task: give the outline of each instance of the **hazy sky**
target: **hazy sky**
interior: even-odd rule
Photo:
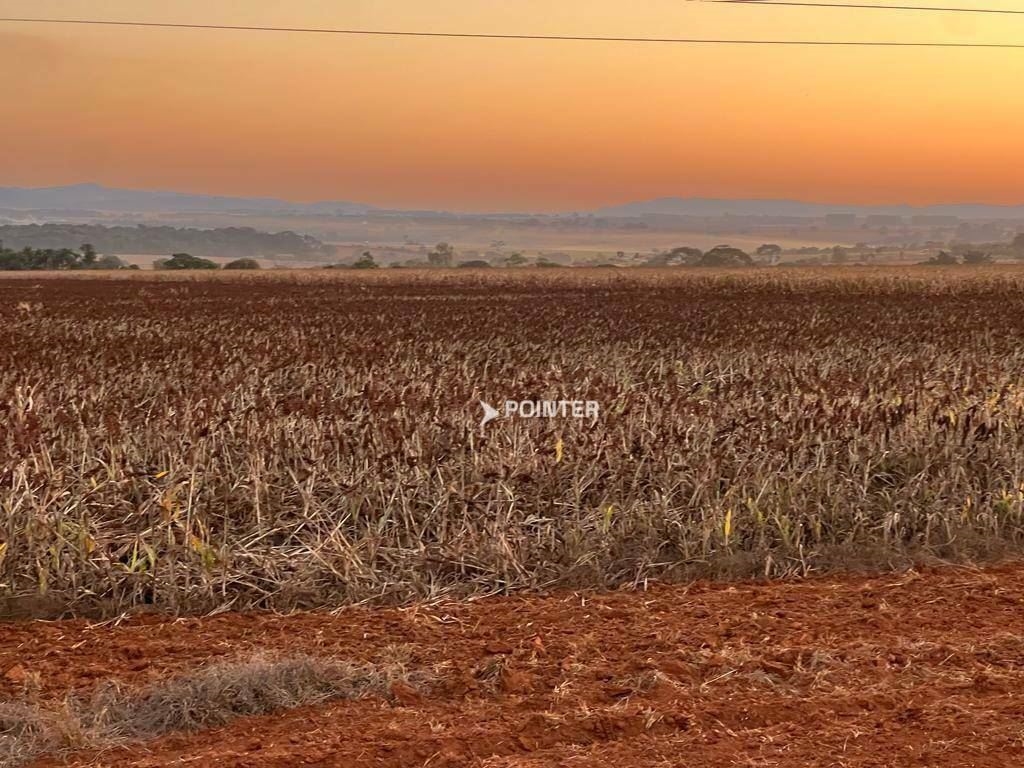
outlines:
[[[913,203],[964,201],[1024,204],[1024,50],[840,49],[381,38],[216,31],[181,31],[0,24],[0,88],[6,113],[0,123],[0,185],[38,186],[90,181],[111,185],[311,200],[344,199],[390,206],[465,209],[571,210],[658,196],[787,197],[818,201]],[[1024,17],[861,10],[766,8],[668,0],[294,0],[289,3],[267,0],[0,0],[0,16],[96,17],[156,21],[601,35],[1024,42]],[[1013,8],[1008,0],[977,0],[979,6]]]

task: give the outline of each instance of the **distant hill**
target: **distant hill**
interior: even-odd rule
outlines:
[[[196,212],[219,212],[334,214],[359,214],[373,210],[372,206],[342,201],[300,203],[271,198],[228,197],[165,191],[153,191],[110,188],[95,184],[79,184],[67,186],[39,188],[0,187],[0,209],[60,211],[102,211],[126,213]]]
[[[440,211],[417,211],[384,209],[349,201],[327,201],[304,203],[261,197],[238,197],[112,188],[94,183],[42,188],[0,187],[0,210],[28,211],[48,214],[38,218],[54,220],[81,216],[88,213],[149,214],[158,221],[158,214],[340,215],[376,214],[402,218],[416,217],[477,219],[481,218],[520,219],[525,215],[508,213],[462,214]],[[919,215],[954,216],[964,219],[1024,219],[1024,206],[1006,206],[964,203],[922,206],[900,205],[878,205],[872,206],[806,202],[786,199],[736,199],[665,197],[600,208],[588,213],[609,219],[667,216],[716,218],[728,215],[773,217],[818,218],[831,213],[908,216]],[[554,214],[552,218],[568,218],[567,214]]]
[[[791,200],[759,199],[731,199],[667,197],[603,208],[594,211],[594,215],[614,217],[675,216],[718,217],[726,215],[780,217],[819,217],[832,213],[850,213],[860,215],[935,215],[956,216],[967,219],[1024,219],[1024,206],[1003,206],[965,203],[923,206],[895,205],[868,206],[803,202]]]
[[[0,244],[15,251],[24,248],[52,249],[77,248],[86,243],[93,245],[99,253],[108,255],[131,254],[163,255],[184,252],[197,256],[226,257],[275,257],[285,255],[315,259],[333,257],[335,249],[310,236],[292,232],[264,233],[251,228],[236,227],[208,229],[177,228],[166,226],[107,226],[88,224],[0,225]]]

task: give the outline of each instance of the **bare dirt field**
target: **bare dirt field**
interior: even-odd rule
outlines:
[[[0,630],[0,666],[21,665],[44,696],[54,696],[110,678],[140,686],[230,656],[268,650],[371,661],[401,651],[408,664],[432,670],[430,682],[377,697],[307,706],[279,715],[243,718],[211,731],[169,736],[125,748],[71,754],[66,760],[41,760],[32,765],[128,766],[217,765],[223,768],[312,765],[360,768],[372,766],[793,766],[1008,766],[1023,760],[1024,567],[1008,566],[989,570],[949,569],[864,578],[816,579],[800,583],[658,586],[639,592],[569,592],[392,609],[350,608],[331,613],[222,615],[205,619],[131,618],[115,625],[73,621],[9,625]],[[4,678],[4,694],[15,694],[19,686]]]

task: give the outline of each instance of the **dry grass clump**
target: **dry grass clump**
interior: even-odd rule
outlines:
[[[147,738],[174,731],[193,731],[220,726],[237,717],[265,714],[335,699],[354,699],[371,695],[387,696],[393,683],[408,676],[404,670],[300,656],[280,659],[261,658],[210,665],[197,673],[176,678],[140,691],[111,686],[99,690],[84,707],[89,729],[102,733],[107,738]]]
[[[110,683],[84,699],[71,697],[59,704],[21,701],[0,703],[0,766],[17,766],[41,755],[108,746],[127,741],[149,739],[171,732],[192,731],[221,726],[238,717],[267,714],[337,699],[354,699],[370,696],[388,697],[394,684],[423,685],[429,677],[424,673],[408,670],[399,664],[361,665],[335,660],[299,656],[280,658],[258,658],[210,664],[193,674],[179,676],[137,691]]]
[[[0,610],[5,614],[116,613],[139,606],[185,612],[262,607],[281,609],[501,591],[552,585],[607,586],[700,576],[776,576],[837,567],[898,565],[920,558],[985,559],[1021,552],[1024,537],[1024,271],[994,268],[952,273],[924,269],[710,272],[551,271],[558,274],[261,275],[254,279],[0,279]],[[479,431],[479,398],[498,404],[506,398],[593,399],[603,409],[596,424],[571,420],[499,420]]]
[[[0,701],[0,767],[7,768],[24,764],[41,755],[89,746],[90,741],[82,729],[82,725],[65,704],[56,705],[51,708],[45,708],[29,701]]]

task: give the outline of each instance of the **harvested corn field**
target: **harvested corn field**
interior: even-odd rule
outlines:
[[[137,608],[193,613],[215,610],[316,608],[366,600],[390,602],[557,587],[611,587],[703,577],[770,577],[933,560],[981,560],[1017,553],[1024,538],[1024,389],[1024,271],[1015,268],[861,269],[734,272],[575,270],[354,274],[286,272],[247,276],[74,278],[27,276],[0,280],[0,581],[7,616],[114,615]],[[481,427],[481,403],[540,399],[596,401],[599,418],[499,418]]]

